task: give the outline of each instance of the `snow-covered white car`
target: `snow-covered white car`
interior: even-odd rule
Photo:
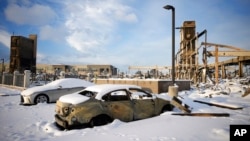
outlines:
[[[81,90],[89,86],[95,85],[92,83],[81,79],[75,78],[62,78],[64,79],[59,79],[51,82],[42,86],[38,86],[32,87],[22,91],[21,94],[21,103],[19,104],[28,104],[47,103],[56,102],[59,98],[60,97],[64,95],[73,93]]]
[[[56,103],[56,109],[55,120],[57,124],[61,127],[68,129],[72,127],[86,125],[91,127],[106,124],[110,122],[114,119],[118,119],[122,121],[126,122],[148,118],[158,115],[165,111],[170,111],[174,108],[171,104],[169,99],[161,98],[155,94],[152,94],[145,91],[140,87],[135,85],[101,84],[99,85],[90,86],[83,90],[72,94],[63,96],[59,98]]]

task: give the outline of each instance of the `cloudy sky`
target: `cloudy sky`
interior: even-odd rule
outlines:
[[[207,38],[209,42],[235,46],[246,49],[250,49],[250,0],[186,0],[41,0],[1,0],[0,5],[0,58],[4,58],[8,63],[10,51],[10,36],[14,34],[27,37],[31,34],[38,34],[38,52],[37,63],[60,64],[110,64],[122,69],[126,69],[129,65],[138,66],[171,66],[171,47],[172,43],[171,22],[172,18],[171,11],[167,11],[162,7],[168,4],[175,7],[176,28],[182,26],[183,22],[189,20],[196,20],[196,32],[201,32],[205,29],[208,31]],[[179,30],[176,30],[176,52],[179,48]],[[202,36],[198,42],[202,42],[205,40]]]

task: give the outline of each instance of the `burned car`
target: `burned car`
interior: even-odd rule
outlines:
[[[56,103],[55,116],[55,121],[57,125],[64,128],[69,129],[73,127],[86,125],[91,127],[95,126],[104,125],[111,122],[116,119],[126,122],[148,118],[158,115],[165,111],[171,111],[173,108],[168,98],[161,98],[156,94],[152,94],[144,90],[140,87],[135,85],[102,84],[98,85],[90,86],[83,90],[73,94],[63,96],[59,98]]]

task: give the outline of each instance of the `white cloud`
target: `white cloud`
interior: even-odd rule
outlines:
[[[120,3],[116,0],[100,0],[84,1],[78,0],[80,1],[74,1],[74,3],[65,3],[66,8],[65,12],[67,15],[65,25],[69,33],[66,39],[70,46],[82,52],[96,51],[101,49],[103,46],[107,45],[114,36],[114,32],[119,23],[119,22],[123,22],[132,23],[137,22],[137,18],[135,14],[131,8],[127,6]]]
[[[67,32],[65,31],[65,27],[61,26],[59,26],[55,27],[50,25],[44,25],[46,26],[42,26],[40,29],[39,38],[42,40],[51,40],[57,42],[61,42],[65,40],[64,38],[65,38]]]
[[[138,20],[137,21],[137,17],[134,13],[130,13],[130,14],[124,16],[124,20],[128,22],[137,22]]]
[[[17,24],[23,25],[27,24],[28,25],[42,25],[47,24],[53,20],[55,17],[56,19],[56,13],[48,6],[47,6],[36,4],[29,6],[21,5],[21,6],[16,3],[12,3],[14,2],[10,3],[4,11],[4,13],[6,17],[8,20]]]
[[[1,43],[6,47],[10,48],[10,38],[11,34],[5,31],[0,29],[0,43]]]

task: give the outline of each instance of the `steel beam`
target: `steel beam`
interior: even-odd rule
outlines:
[[[250,56],[250,51],[218,51],[218,56],[221,57],[230,57],[245,56]],[[216,56],[214,55],[216,54],[215,51],[209,51],[209,54],[210,52],[212,56]]]

